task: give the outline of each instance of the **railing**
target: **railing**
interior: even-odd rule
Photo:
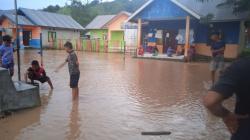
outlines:
[[[133,46],[126,46],[126,45],[125,41],[117,41],[113,40],[107,41],[109,40],[91,39],[70,39],[72,40],[66,39],[57,39],[56,41],[52,42],[49,43],[48,48],[51,49],[59,49],[57,50],[63,49],[63,45],[68,41],[70,41],[73,45],[75,50],[81,51],[98,52],[107,52],[105,53],[112,52],[117,52],[119,53],[130,52],[130,53],[135,51],[137,47]]]

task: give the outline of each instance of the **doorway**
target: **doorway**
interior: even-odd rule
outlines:
[[[177,31],[171,30],[164,30],[163,35],[163,52],[166,53],[167,53],[168,48],[171,47],[174,49],[176,49],[177,43],[175,37],[176,39]]]
[[[32,35],[32,32],[30,31],[23,31],[23,44],[24,46],[28,46],[31,44],[29,43]]]
[[[0,31],[0,45],[2,45],[2,31]]]

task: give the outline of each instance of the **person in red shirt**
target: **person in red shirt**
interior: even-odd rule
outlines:
[[[53,85],[50,79],[46,74],[45,70],[41,67],[40,66],[38,61],[37,60],[33,60],[31,64],[31,65],[30,69],[29,67],[26,73],[25,74],[25,81],[28,82],[28,77],[31,81],[31,85],[32,83],[33,85],[35,80],[40,82],[43,83],[48,82],[49,85],[51,89],[53,89]]]

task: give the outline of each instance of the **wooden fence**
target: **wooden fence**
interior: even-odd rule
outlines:
[[[73,45],[75,50],[80,51],[98,52],[107,52],[105,53],[112,52],[128,52],[135,51],[136,47],[130,47],[132,46],[126,47],[125,41],[116,41],[112,40],[110,41],[106,40],[94,39],[70,39],[72,40],[66,39],[58,39],[55,41],[50,43],[48,47],[50,49],[57,49],[59,50],[64,48],[64,44],[68,41],[70,41]]]

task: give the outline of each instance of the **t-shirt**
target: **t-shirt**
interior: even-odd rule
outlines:
[[[245,115],[249,114],[250,115],[250,69],[250,58],[244,58],[235,62],[227,69],[226,70],[212,89],[212,91],[214,91],[224,96],[225,97],[230,97],[234,95],[232,94],[235,94],[237,98],[235,112],[236,114]]]
[[[71,51],[68,56],[66,60],[67,63],[68,61],[68,65],[69,73],[70,75],[79,74],[80,73],[79,66],[77,64],[78,59],[76,53],[73,51]]]
[[[176,39],[178,44],[185,44],[183,36],[180,34],[178,34],[175,39]]]
[[[12,46],[8,46],[2,45],[0,48],[0,57],[3,65],[6,65],[14,63],[14,54],[13,56],[14,52],[14,48]]]
[[[27,71],[35,77],[32,78],[36,79],[43,78],[41,77],[46,77],[46,73],[44,69],[42,68],[41,67],[36,70],[35,70],[30,67]]]
[[[212,42],[211,45],[211,50],[219,50],[225,47],[225,42],[221,41],[217,41],[219,42]],[[220,55],[224,55],[224,50],[218,52],[212,53],[213,57]]]

